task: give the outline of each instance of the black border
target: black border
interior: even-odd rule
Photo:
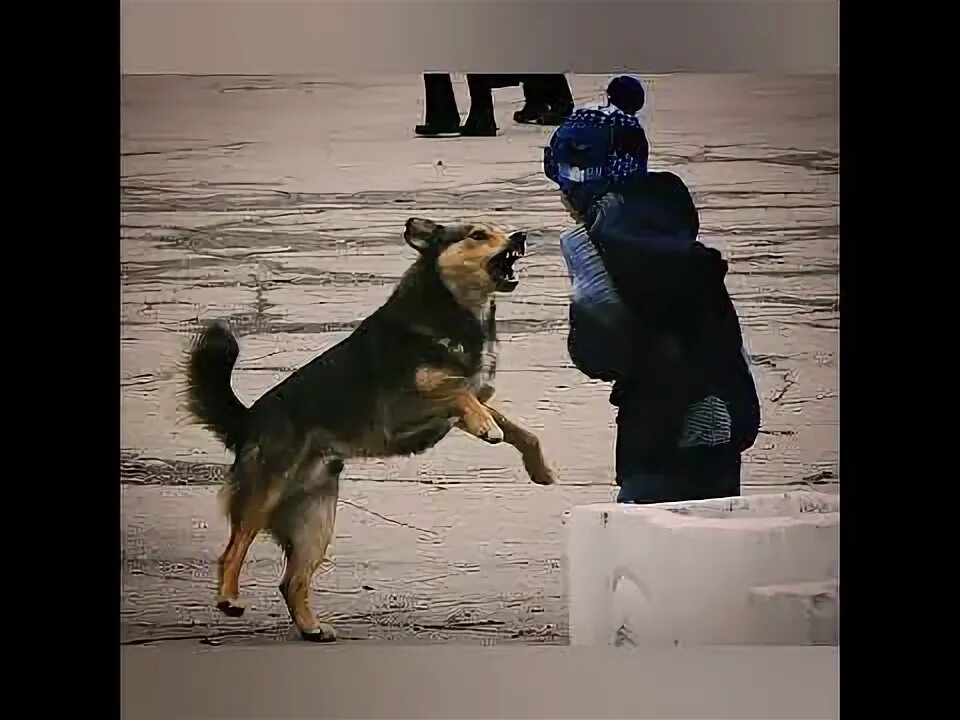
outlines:
[[[119,706],[119,566],[114,564],[117,552],[119,407],[116,384],[119,373],[119,197],[120,116],[119,3],[58,7],[56,26],[40,43],[54,67],[49,71],[25,72],[23,101],[13,103],[24,141],[13,138],[12,151],[25,153],[23,165],[31,183],[15,201],[38,228],[17,243],[26,250],[20,271],[47,275],[43,286],[54,289],[46,319],[34,313],[19,343],[32,345],[29,355],[37,368],[22,371],[23,400],[8,400],[28,409],[23,435],[34,435],[31,469],[21,477],[34,500],[21,510],[33,529],[18,565],[28,571],[27,556],[37,552],[53,573],[42,579],[56,605],[48,609],[31,607],[38,595],[27,593],[21,615],[31,618],[31,633],[55,642],[40,652],[59,655],[58,665],[81,686],[79,695],[49,689],[41,701],[100,710]],[[867,269],[865,260],[888,235],[875,204],[892,172],[889,155],[876,150],[867,127],[896,122],[866,105],[869,98],[887,98],[891,59],[879,60],[883,72],[865,68],[867,36],[892,37],[874,26],[868,33],[857,3],[840,3],[841,37],[840,132],[843,168],[840,182],[845,244],[840,293],[844,322],[840,335],[842,392],[841,453],[846,498],[841,549],[845,585],[842,595],[841,709],[851,711],[877,690],[869,665],[878,657],[898,664],[901,659],[870,645],[909,632],[885,611],[893,600],[869,587],[870,567],[892,557],[886,549],[910,531],[901,525],[896,538],[885,543],[878,523],[889,517],[888,491],[904,488],[909,477],[896,486],[882,481],[889,473],[867,424],[897,412],[867,379],[868,373],[886,374],[886,368],[870,367],[892,350],[871,346],[871,326],[889,319],[871,311],[871,304],[882,295],[868,287],[884,280]],[[50,26],[49,17],[16,22],[21,28]],[[60,187],[55,208],[43,188]],[[54,260],[62,260],[62,268],[45,268]],[[11,397],[21,391],[11,383]],[[896,127],[875,130],[897,133]]]
[[[8,457],[26,457],[24,472],[8,473],[8,489],[24,487],[22,505],[9,498],[7,507],[28,528],[10,539],[8,562],[21,591],[16,615],[7,624],[14,637],[22,632],[41,657],[24,670],[38,689],[12,688],[31,696],[32,708],[76,714],[82,708],[108,717],[120,712],[120,567],[118,562],[120,409],[117,383],[119,377],[120,251],[120,2],[71,5],[24,5],[9,26],[21,49],[8,56],[7,73],[16,90],[8,91],[7,114],[15,129],[7,131],[6,151],[18,157],[22,178],[9,174],[17,189],[9,196],[13,212],[26,219],[27,230],[8,234],[9,245],[21,251],[9,254],[8,269],[13,279],[33,278],[35,288],[11,299],[20,314],[5,349],[15,362],[7,390],[7,419],[19,432],[8,432]]]
[[[870,286],[888,281],[889,275],[870,270],[870,260],[885,252],[879,246],[889,231],[878,199],[888,195],[882,189],[892,172],[879,148],[892,149],[897,139],[888,144],[869,129],[877,123],[869,98],[888,98],[891,76],[876,72],[867,50],[872,38],[888,37],[877,21],[868,32],[857,4],[840,2],[840,72],[838,102],[840,148],[841,266],[839,293],[841,307],[840,354],[840,462],[844,501],[841,529],[840,658],[840,716],[861,714],[871,698],[880,698],[886,712],[894,713],[893,686],[878,685],[876,662],[887,662],[899,651],[886,645],[891,636],[903,634],[902,615],[890,615],[889,595],[869,580],[889,573],[889,560],[895,555],[881,538],[892,534],[879,524],[895,522],[897,542],[908,534],[909,513],[895,513],[884,477],[888,473],[886,453],[898,452],[886,431],[877,426],[900,413],[888,389],[896,374],[889,371],[895,350],[888,343],[880,344],[874,336],[883,337],[882,325],[891,319],[876,307],[885,290]],[[903,130],[874,128],[878,136]]]

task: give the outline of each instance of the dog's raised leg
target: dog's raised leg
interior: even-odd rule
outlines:
[[[415,380],[418,390],[433,401],[446,408],[456,419],[457,426],[472,435],[491,444],[497,444],[503,441],[504,435],[502,430],[480,400],[472,393],[459,386],[463,378],[453,376],[441,369],[423,367],[417,371]],[[486,386],[480,391],[492,395],[492,387]]]
[[[504,441],[519,451],[525,468],[532,482],[541,485],[552,485],[555,481],[553,474],[546,464],[540,445],[539,438],[528,430],[508,419],[503,414],[491,407],[485,407],[504,433]]]
[[[512,446],[519,451],[525,468],[532,482],[542,485],[553,485],[555,481],[552,471],[548,468],[540,446],[539,438],[529,431],[505,417],[502,413],[488,406],[483,406],[503,432],[503,441]],[[493,387],[485,386],[477,394],[478,401],[485,404],[493,395]],[[457,427],[462,430],[467,430],[463,421],[457,421]]]
[[[331,624],[319,621],[310,608],[309,595],[313,577],[318,567],[323,561],[334,532],[338,497],[339,476],[343,466],[342,460],[333,460],[316,469],[310,483],[310,491],[280,508],[274,532],[285,549],[286,567],[279,589],[284,598],[291,618],[305,640],[313,642],[331,642],[336,640],[336,630]]]
[[[486,406],[472,394],[468,392],[463,392],[457,396],[457,407],[459,419],[458,425],[467,432],[491,444],[497,444],[505,440],[505,434],[504,429],[500,427],[494,417]]]

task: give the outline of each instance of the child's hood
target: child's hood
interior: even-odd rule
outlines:
[[[619,190],[608,194],[594,207],[587,224],[591,229],[591,236],[630,239],[635,243],[647,246],[650,251],[688,251],[696,240],[700,229],[699,215],[690,193],[681,179],[671,172],[652,172]]]
[[[718,282],[722,283],[729,266],[716,249],[709,248],[697,241],[699,230],[699,215],[688,190],[678,176],[668,172],[650,174],[643,180],[604,197],[587,220],[590,236],[604,257],[604,261],[617,285],[630,295],[632,289],[640,293],[695,294]]]

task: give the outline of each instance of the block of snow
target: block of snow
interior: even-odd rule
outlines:
[[[567,517],[568,587],[571,644],[584,645],[715,644],[816,644],[835,640],[839,568],[839,495],[801,491],[702,501],[648,505],[593,504],[572,508]]]
[[[825,645],[839,645],[839,581],[835,579],[817,582],[790,583],[753,588],[750,592],[750,611],[753,621],[756,644]]]

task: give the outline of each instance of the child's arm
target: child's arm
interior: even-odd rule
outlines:
[[[623,377],[631,362],[631,325],[630,314],[620,298],[604,265],[602,257],[582,227],[577,227],[561,235],[561,249],[572,283],[571,302],[569,312],[570,331],[567,343],[572,362],[584,374],[594,379],[611,382]]]

